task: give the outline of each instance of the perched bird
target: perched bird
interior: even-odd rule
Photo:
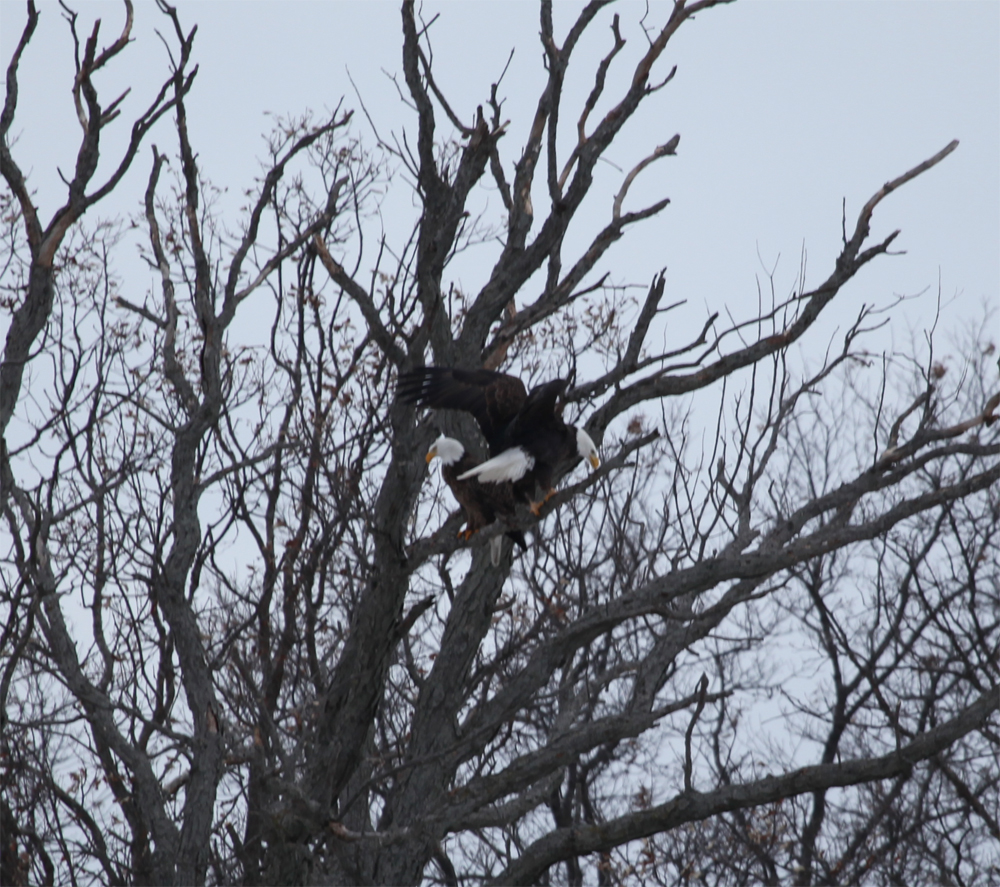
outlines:
[[[600,464],[599,455],[595,444],[584,429],[573,426],[567,426],[568,434],[560,435],[558,439],[536,443],[533,449],[528,443],[507,449],[497,456],[467,470],[458,476],[459,482],[477,478],[483,482],[499,483],[512,482],[515,493],[528,500],[531,511],[537,516],[544,505],[555,493],[553,482],[553,473],[557,465],[571,460],[578,456],[587,459],[595,470]],[[536,483],[546,491],[541,501],[530,500]],[[534,455],[540,450],[546,454],[541,460]]]
[[[471,455],[467,454],[461,442],[442,434],[431,446],[425,459],[429,464],[436,456],[442,462],[442,476],[465,512],[466,528],[458,534],[462,538],[468,540],[476,533],[499,518],[512,518],[516,517],[514,491],[510,483],[497,483],[483,484],[474,478],[462,479],[459,474],[475,469],[477,462]],[[499,535],[491,539],[491,560],[494,566],[499,565],[503,538]],[[526,540],[521,530],[511,530],[504,534],[523,550],[527,549]]]
[[[472,414],[481,428],[489,446],[491,459],[462,473],[458,480],[476,478],[491,483],[513,482],[516,496],[527,502],[535,515],[554,493],[554,477],[557,467],[578,457],[586,459],[594,469],[601,464],[596,446],[584,429],[566,425],[556,410],[556,400],[566,388],[567,380],[557,379],[541,384],[528,393],[522,381],[514,376],[483,369],[471,370],[443,367],[419,367],[400,375],[398,393],[404,401],[431,407],[463,410]],[[542,488],[545,497],[539,502],[533,500],[536,485]]]

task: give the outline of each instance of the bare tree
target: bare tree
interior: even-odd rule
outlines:
[[[619,176],[610,212],[592,194],[602,156],[673,75],[664,58],[675,31],[718,0],[678,1],[642,21],[648,41],[633,54],[601,1],[586,5],[565,35],[554,31],[551,2],[539,7],[546,80],[511,172],[500,84],[474,113],[452,107],[433,73],[429,26],[404,2],[401,90],[414,110],[410,137],[361,136],[350,112],[281,121],[242,225],[225,224],[199,164],[185,113],[193,38],[175,9],[157,0],[169,33],[170,70],[107,181],[93,184],[105,128],[116,120],[120,99],[104,106],[91,79],[128,46],[133,6],[119,39],[98,54],[98,24],[78,48],[73,91],[83,134],[65,205],[45,224],[8,137],[18,108],[18,69],[39,21],[34,5],[8,71],[0,128],[4,238],[3,301],[11,317],[0,373],[0,500],[6,532],[2,574],[3,883],[682,883],[990,883],[1000,859],[997,720],[1000,587],[996,346],[979,331],[944,355],[924,346],[879,362],[863,344],[882,320],[869,306],[836,341],[823,341],[816,322],[848,282],[888,251],[899,231],[873,242],[870,219],[888,196],[948,157],[957,142],[881,186],[862,208],[824,282],[769,298],[754,318],[720,323],[718,314],[668,352],[651,344],[669,305],[660,273],[636,303],[604,273],[608,247],[667,206],[666,196],[634,210],[630,187],[646,166],[676,153],[676,135]],[[569,474],[540,517],[518,512],[532,546],[491,565],[488,540],[511,529],[499,523],[466,541],[455,535],[463,517],[427,472],[423,456],[441,426],[482,456],[484,447],[469,415],[424,412],[395,398],[397,372],[423,364],[501,368],[529,381],[570,376],[564,409],[602,443],[605,463],[593,475]],[[144,212],[134,226],[90,221],[87,211],[122,184],[152,126],[172,113],[174,147],[148,146]],[[419,209],[401,241],[379,227],[379,201],[397,187],[413,187]],[[136,235],[159,287],[139,300],[123,283],[121,253]],[[493,263],[485,285],[465,294],[451,276],[455,256],[475,247]],[[589,72],[573,54],[585,30],[609,26],[607,55]],[[762,737],[746,713],[769,696],[781,729]],[[707,449],[697,442],[693,393],[714,406]],[[472,213],[477,188],[500,193],[498,218]],[[585,218],[603,225],[581,250],[563,252]],[[563,97],[568,78],[592,84],[581,108]],[[792,356],[802,341],[827,354],[812,366]],[[629,65],[621,93],[611,95],[607,72]]]

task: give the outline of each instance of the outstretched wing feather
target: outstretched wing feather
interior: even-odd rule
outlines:
[[[472,413],[492,449],[499,446],[506,427],[517,414],[529,396],[520,378],[484,369],[470,370],[444,367],[419,367],[400,375],[397,389],[400,397],[405,401],[439,409],[456,409]]]

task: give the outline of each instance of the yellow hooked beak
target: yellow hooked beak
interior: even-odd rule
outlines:
[[[437,448],[433,445],[426,455],[425,460],[428,464],[436,457],[437,453]]]
[[[592,468],[596,470],[600,465],[600,460],[597,455],[592,453],[588,457]]]

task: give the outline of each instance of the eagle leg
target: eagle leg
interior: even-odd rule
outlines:
[[[537,517],[540,516],[541,510],[548,501],[555,495],[556,491],[554,488],[550,488],[544,497],[540,502],[531,502],[529,507],[531,512]]]
[[[468,541],[475,535],[476,531],[471,529],[466,529],[458,531],[457,537],[463,540]]]

